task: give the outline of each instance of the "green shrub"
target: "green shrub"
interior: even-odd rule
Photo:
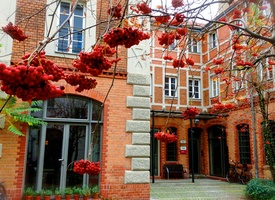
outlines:
[[[267,180],[255,178],[255,179],[250,180],[245,190],[246,195],[250,198],[252,199],[259,200],[275,200],[275,185],[272,180]]]

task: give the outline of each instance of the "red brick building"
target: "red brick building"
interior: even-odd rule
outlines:
[[[150,199],[150,168],[156,177],[163,178],[163,165],[169,163],[181,163],[190,173],[191,167],[191,146],[190,121],[182,119],[181,114],[188,106],[194,106],[205,112],[212,107],[211,100],[219,95],[219,89],[224,83],[218,80],[214,75],[211,61],[224,47],[228,41],[229,29],[222,28],[201,37],[200,32],[204,27],[200,25],[193,28],[187,43],[181,45],[171,44],[169,52],[169,56],[177,56],[184,47],[186,56],[195,60],[195,66],[191,68],[174,69],[171,62],[163,59],[164,48],[158,45],[157,36],[161,33],[156,31],[151,41],[146,41],[128,50],[123,48],[119,49],[121,60],[115,73],[110,70],[97,77],[98,87],[92,90],[79,93],[74,91],[74,87],[66,85],[65,94],[62,98],[48,100],[43,103],[42,110],[39,114],[48,124],[38,128],[22,126],[22,130],[26,133],[26,137],[19,137],[5,131],[1,130],[0,139],[2,154],[0,161],[0,181],[4,181],[9,199],[16,200],[21,198],[25,186],[32,185],[39,189],[76,186],[99,184],[101,196],[105,198],[126,199]],[[257,173],[260,178],[271,178],[266,163],[265,165],[260,115],[256,114],[257,120],[255,124],[257,144],[253,143],[252,120],[248,117],[251,113],[250,107],[243,110],[236,110],[226,118],[216,118],[206,114],[193,121],[194,173],[224,178],[226,174],[229,159],[245,161],[252,167],[252,171],[255,175],[255,159],[257,159],[258,168]],[[3,55],[13,53],[1,62],[16,63],[22,55],[34,49],[38,43],[46,38],[48,32],[52,33],[56,31],[59,26],[53,26],[49,29],[51,23],[60,24],[63,16],[69,13],[70,1],[63,1],[58,5],[49,0],[34,1],[13,0],[7,9],[6,18],[16,9],[16,14],[12,15],[9,19],[23,28],[29,38],[24,44],[12,40],[5,36]],[[89,29],[74,36],[79,39],[73,39],[62,35],[63,39],[53,41],[47,45],[45,49],[47,57],[69,72],[71,61],[81,49],[89,50],[96,40],[95,35],[102,33],[105,27],[101,27]],[[96,16],[106,16],[105,4],[99,5],[93,2],[82,3],[76,9],[77,13],[72,18],[76,24],[75,28],[92,27],[96,24]],[[89,158],[95,161],[100,161],[102,170],[99,176],[92,177],[76,175],[71,171],[72,161]],[[154,140],[149,131],[153,129],[165,132],[167,128],[178,135],[178,139],[175,143],[168,144]],[[245,134],[241,134],[240,129],[244,124],[249,127]],[[52,18],[56,5],[58,9],[57,18]],[[93,133],[98,136],[95,141],[91,141]],[[145,59],[140,55],[151,55]],[[211,71],[206,71],[205,67],[210,67]],[[154,162],[154,170],[149,166]],[[36,15],[26,20],[21,21],[32,15]],[[66,84],[58,81],[58,85]],[[89,12],[95,15],[85,15]],[[44,10],[46,4],[50,5]],[[102,115],[98,114],[103,109]]]

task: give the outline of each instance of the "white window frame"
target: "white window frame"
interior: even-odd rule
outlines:
[[[169,50],[176,51],[178,48],[179,40],[177,40],[175,39],[173,43],[169,45]]]
[[[216,47],[217,47],[217,33],[215,32],[211,33],[209,35],[209,45],[210,49],[212,49]]]
[[[76,54],[83,50],[85,33],[84,31],[81,31],[81,40],[78,40],[75,36],[77,31],[83,30],[84,26],[85,8],[81,5],[77,5],[77,7],[75,11],[77,10],[81,10],[82,14],[83,15],[77,15],[77,13],[76,12],[72,13],[72,17],[70,18],[69,22],[64,25],[57,35],[58,35],[57,45],[56,50],[57,52],[68,53]],[[71,14],[70,9],[72,7],[72,3],[62,1],[59,6],[59,20],[57,27],[59,28],[59,26],[64,22],[61,21],[61,16],[63,16],[65,21],[70,14]],[[68,6],[68,12],[70,13],[64,13],[62,6],[66,6],[66,9]],[[81,20],[82,26],[76,27],[75,28],[75,23],[80,22]],[[65,43],[65,47],[64,45],[65,50],[61,49],[59,49],[59,47],[63,46],[59,44]],[[74,44],[81,45],[80,49],[78,49],[74,48]],[[64,35],[68,36],[66,38],[66,36],[62,38],[60,35],[62,33],[62,29],[64,31]],[[71,35],[66,35],[67,33],[72,33]]]
[[[189,43],[188,51],[194,53],[200,53],[200,48],[199,41],[198,41],[193,38],[188,39],[190,40],[190,45]],[[196,50],[197,51],[194,50],[195,48]]]
[[[269,66],[269,62],[268,64],[269,58],[266,58],[263,65],[261,62],[260,66],[262,71],[262,80],[264,80],[269,81],[274,79],[274,67],[273,65]],[[268,66],[272,68],[270,69],[268,69]]]
[[[239,81],[234,81],[233,87],[234,85],[234,91],[238,91],[246,88],[247,86],[246,78],[247,74],[244,75],[243,73],[245,72],[241,71],[240,72],[236,72],[237,77],[240,78],[240,77],[243,78]]]
[[[262,13],[265,17],[269,17],[271,14],[271,9],[270,4],[265,2],[266,1],[263,1],[262,6],[266,5],[267,7],[267,9],[263,10],[262,9]]]
[[[188,94],[189,98],[196,99],[200,99],[201,97],[201,80],[199,79],[189,79],[188,86]]]
[[[216,77],[212,77],[211,80],[211,97],[215,97],[219,96],[220,88],[220,82],[218,78]]]
[[[164,93],[165,97],[178,97],[177,92],[177,88],[178,80],[176,76],[171,76],[167,75],[165,76],[164,85]]]
[[[84,51],[86,51],[91,50],[91,46],[93,46],[96,42],[96,18],[95,20],[96,12],[96,1],[94,0],[90,0],[92,1],[87,1],[86,3],[82,3],[85,1],[80,1],[79,5],[82,5],[86,14],[83,22],[84,28],[87,27],[93,27],[86,30],[83,34],[83,45],[82,47]],[[48,9],[46,10],[45,29],[44,33],[46,39],[47,37],[48,32],[50,37],[51,36],[57,31],[59,22],[59,15],[58,11],[54,16],[53,13],[55,9],[59,2],[53,3],[52,4],[52,0],[47,0],[47,4],[49,5]],[[76,53],[62,52],[55,51],[57,50],[57,44],[58,40],[55,39],[54,41],[49,43],[45,48],[45,51],[47,55],[58,57],[73,58],[75,58]],[[72,1],[65,0],[61,2],[69,3]],[[55,24],[53,25],[50,30],[50,27],[51,23]],[[59,34],[57,34],[55,38],[57,38]]]

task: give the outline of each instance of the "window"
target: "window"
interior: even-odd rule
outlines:
[[[175,77],[165,77],[165,96],[168,97],[177,97],[176,88],[177,90],[177,78]]]
[[[190,45],[188,47],[189,52],[197,53],[201,52],[199,50],[199,45],[197,40],[192,38],[190,40]]]
[[[151,72],[150,77],[150,95],[151,97],[154,93],[153,94],[154,90],[154,84],[153,75]]]
[[[48,124],[44,124],[39,127],[30,127],[28,135],[28,141],[25,185],[34,185],[36,190],[40,190],[43,188],[47,188],[50,186],[54,188],[62,188],[71,187],[78,185],[88,186],[90,184],[88,179],[83,175],[75,174],[72,169],[74,161],[88,158],[92,161],[100,161],[101,149],[101,134],[103,122],[101,116],[102,111],[101,103],[84,97],[67,94],[61,97],[44,101],[42,107],[44,108],[40,112],[44,120]],[[98,175],[93,177],[93,183],[97,183],[100,180]],[[91,142],[94,146],[90,146]]]
[[[172,142],[174,143],[167,143],[166,148],[166,161],[177,161],[177,152],[178,154],[177,146],[177,142]],[[175,133],[173,134],[177,135],[177,129],[174,127],[169,127],[166,132],[169,133]]]
[[[264,16],[269,17],[271,14],[271,9],[270,4],[265,1],[263,1],[262,6],[262,7],[266,7],[266,9],[264,9],[261,11]]]
[[[176,49],[178,46],[179,41],[178,40],[174,40],[174,41],[170,46],[169,44],[169,49],[172,50],[176,50]]]
[[[55,42],[51,42],[45,47],[45,51],[48,56],[62,57],[75,59],[75,54],[82,50],[87,51],[96,43],[96,25],[95,10],[91,9],[93,6],[93,1],[81,1],[77,7],[72,18],[69,22],[69,24],[66,24],[64,28],[58,32],[58,30],[61,24],[69,14],[70,10],[70,2],[75,2],[67,0],[60,4],[56,13],[55,12],[57,4],[50,0],[46,0],[48,7],[46,10],[45,27],[44,33],[45,33],[44,37],[52,37],[57,31],[56,38],[53,38]],[[89,10],[89,14],[85,15],[85,11]],[[71,35],[68,36],[69,31],[71,31]],[[82,33],[78,31],[83,30]],[[87,28],[91,26],[93,28]]]
[[[251,164],[250,140],[249,131],[249,125],[247,124],[241,124],[237,126],[239,142],[239,150],[240,162],[243,164]]]
[[[268,58],[264,59],[263,59],[260,64],[259,69],[261,73],[260,72],[261,78],[261,80],[272,80],[274,76],[273,75],[273,66],[271,65],[269,65],[268,60]]]
[[[217,38],[216,33],[211,33],[209,36],[209,45],[210,49],[215,48],[217,45]]]
[[[214,97],[218,96],[219,94],[219,81],[217,77],[212,77],[211,82],[211,92],[212,92],[211,96]]]
[[[58,36],[59,36],[57,48],[57,51],[61,52],[74,53],[78,53],[82,50],[83,46],[83,40],[84,36],[82,31],[84,22],[84,12],[83,8],[79,5],[78,5],[75,10],[73,14],[73,15],[68,23],[66,23],[60,31]],[[62,2],[60,6],[60,11],[59,26],[63,24],[63,23],[68,17],[71,13],[71,7],[70,3],[68,3]]]
[[[196,99],[200,99],[200,80],[199,80],[191,79],[193,80],[189,80],[189,97],[192,98]]]
[[[233,81],[234,90],[236,91],[246,88],[246,73],[245,75],[243,71],[237,71],[235,75],[234,82]]]

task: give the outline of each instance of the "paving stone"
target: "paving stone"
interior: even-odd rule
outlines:
[[[230,183],[223,181],[219,180],[205,179],[195,179],[193,184],[191,179],[169,179],[171,180],[156,179],[154,184],[151,181],[150,198],[152,200],[159,200],[157,199],[166,200],[189,200],[197,199],[210,200],[214,199],[233,200],[243,200],[247,199],[244,192],[246,186],[238,183]]]

